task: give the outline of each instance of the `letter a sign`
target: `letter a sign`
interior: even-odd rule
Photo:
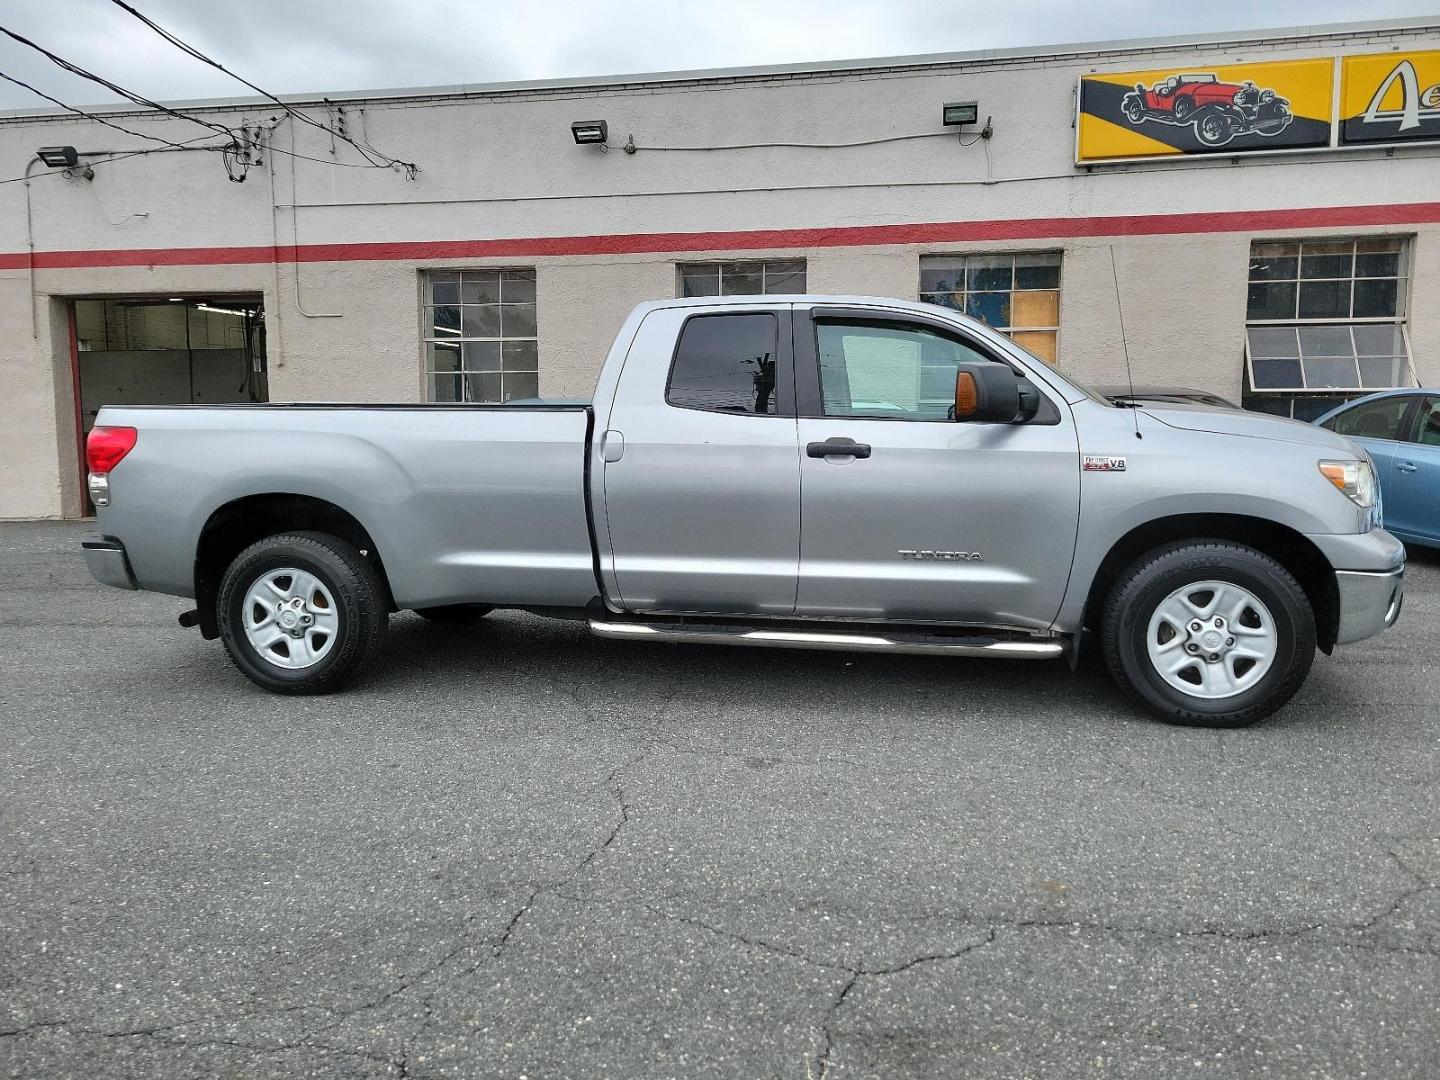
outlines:
[[[1382,143],[1440,139],[1440,51],[1405,54],[1401,53],[1344,57],[1342,63],[1342,86],[1341,141],[1346,144]]]

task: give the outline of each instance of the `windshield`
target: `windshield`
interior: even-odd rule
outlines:
[[[1050,375],[1066,385],[1073,388],[1094,402],[1111,408],[1116,407],[1113,402],[1089,388],[1062,374],[1058,369],[1057,365],[1050,363],[1011,338],[1010,345],[1034,360],[1039,367],[1048,371]]]

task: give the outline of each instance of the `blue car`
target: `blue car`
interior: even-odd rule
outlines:
[[[1440,548],[1440,389],[1408,389],[1382,392],[1353,400],[1317,418],[1313,423],[1353,439],[1372,455],[1381,489],[1385,528],[1406,543]]]

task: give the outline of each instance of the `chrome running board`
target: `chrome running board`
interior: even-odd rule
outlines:
[[[832,651],[888,652],[894,654],[935,655],[1024,659],[1047,659],[1061,656],[1065,648],[1062,641],[1053,639],[1021,640],[998,640],[982,637],[957,637],[952,642],[937,634],[887,636],[867,633],[844,633],[803,630],[774,630],[749,627],[702,627],[591,619],[588,624],[592,633],[605,639],[656,642],[751,646]]]

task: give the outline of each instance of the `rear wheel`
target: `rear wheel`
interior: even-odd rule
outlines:
[[[255,683],[278,694],[318,694],[340,689],[367,666],[380,644],[388,619],[385,588],[374,568],[354,547],[326,533],[298,532],[265,538],[241,552],[223,574],[217,601],[217,615],[223,643],[234,664]]]
[[[1245,545],[1215,540],[1185,542],[1164,546],[1143,556],[1120,575],[1106,603],[1101,627],[1105,658],[1115,681],[1166,720],[1203,726],[1234,727],[1255,723],[1285,705],[1303,683],[1313,660],[1316,638],[1313,610],[1300,584],[1278,562]]]
[[[482,619],[493,610],[492,606],[477,604],[457,604],[413,609],[416,614],[431,622],[442,625],[470,625]]]

